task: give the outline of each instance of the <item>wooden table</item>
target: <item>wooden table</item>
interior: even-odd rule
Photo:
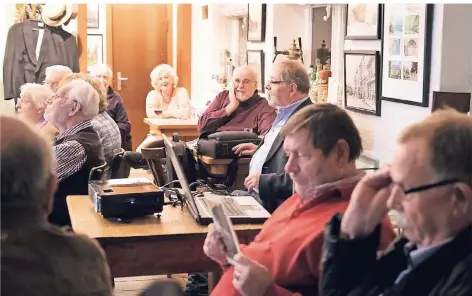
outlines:
[[[197,155],[195,150],[191,150],[195,159],[199,158],[202,162],[208,172],[212,174],[221,175],[226,175],[229,163],[230,164],[233,159],[214,159],[207,156]],[[239,158],[238,161],[238,169],[236,178],[235,183],[232,188],[233,190],[235,189],[242,190],[246,190],[244,183],[245,178],[249,175],[249,165],[252,158]]]
[[[81,233],[98,240],[106,254],[113,277],[123,277],[200,272],[220,272],[220,267],[203,253],[203,246],[208,227],[197,224],[187,209],[183,210],[179,207],[165,206],[160,218],[149,216],[134,220],[129,224],[121,223],[106,219],[94,211],[91,199],[87,196],[67,196],[67,202],[73,229],[76,233]],[[263,224],[246,224],[234,226],[240,242],[246,244],[252,241],[261,228]],[[211,289],[213,284],[211,280],[209,284]]]
[[[195,139],[199,137],[200,133],[197,128],[198,124],[197,120],[166,119],[158,118],[145,118],[144,122],[150,126],[150,131],[156,135],[160,137],[163,133],[167,135],[165,136],[171,137],[173,133],[177,132],[180,136],[180,139],[184,141],[190,141]]]

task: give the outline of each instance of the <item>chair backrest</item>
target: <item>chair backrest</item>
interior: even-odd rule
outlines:
[[[122,148],[118,148],[114,155],[112,159],[109,164],[110,176],[111,179],[122,178],[126,178],[128,177],[124,171],[122,169],[123,158],[125,151],[126,150]]]
[[[167,177],[163,169],[164,161],[162,161],[166,159],[166,154],[165,147],[155,148],[145,148],[141,148],[141,153],[144,159],[146,160],[153,175],[154,179],[158,186],[162,186],[167,183]]]
[[[103,163],[102,165],[95,167],[90,170],[89,177],[89,181],[94,180],[103,180],[105,174],[107,169],[108,164],[107,163]]]

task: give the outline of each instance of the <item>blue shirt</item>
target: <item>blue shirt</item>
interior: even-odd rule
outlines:
[[[253,156],[251,160],[249,170],[249,174],[256,173],[261,175],[263,165],[272,146],[276,138],[280,131],[287,121],[291,115],[303,102],[310,98],[305,98],[289,105],[284,107],[276,107],[276,117],[268,133],[265,135],[263,144],[257,150]]]

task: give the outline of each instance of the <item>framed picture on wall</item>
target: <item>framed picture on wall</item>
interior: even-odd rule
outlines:
[[[99,27],[99,4],[86,4],[87,6],[87,28],[94,29],[98,29]]]
[[[103,35],[99,34],[88,34],[87,37],[87,65],[89,66],[97,64],[103,64]]]
[[[379,98],[379,76],[380,60],[378,51],[345,51],[344,56],[345,67],[344,68],[344,86],[345,108],[349,110],[361,113],[381,116],[381,106]]]
[[[432,25],[434,4],[385,4],[383,14],[382,66],[381,99],[396,102],[419,106],[428,107],[429,103],[431,57]]]
[[[250,3],[248,6],[248,21],[247,40],[253,42],[265,42],[266,18],[266,4]]]
[[[346,34],[345,39],[380,39],[381,33],[381,4],[347,4],[346,25]]]
[[[259,81],[257,87],[258,90],[263,94],[265,90],[264,85],[265,79],[264,74],[264,52],[261,50],[247,50],[247,64],[253,67],[258,71],[259,77]]]

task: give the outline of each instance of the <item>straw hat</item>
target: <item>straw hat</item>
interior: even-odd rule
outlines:
[[[48,3],[44,5],[42,12],[42,18],[44,23],[49,26],[56,27],[60,26],[70,20],[74,12],[73,5],[71,4],[58,4]]]

